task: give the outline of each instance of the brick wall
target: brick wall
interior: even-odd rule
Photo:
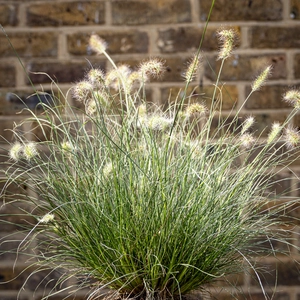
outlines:
[[[91,63],[104,69],[108,67],[106,60],[92,54],[87,47],[88,37],[94,32],[102,36],[108,43],[109,52],[116,61],[123,61],[133,66],[137,65],[142,58],[157,56],[165,58],[167,66],[167,72],[161,81],[155,81],[149,84],[149,94],[153,101],[164,102],[170,94],[175,95],[183,85],[182,76],[187,61],[198,47],[210,6],[210,0],[102,0],[94,1],[56,0],[0,0],[0,22],[4,27],[26,70],[30,72],[45,72],[58,82],[62,90],[66,92],[72,84],[82,78]],[[209,96],[210,85],[214,80],[214,73],[218,68],[218,64],[215,60],[218,47],[215,31],[221,26],[234,26],[238,31],[240,36],[235,53],[225,66],[222,79],[226,84],[230,97],[224,92],[224,108],[230,110],[235,104],[240,106],[249,91],[252,80],[266,64],[273,64],[273,75],[264,88],[249,100],[243,110],[244,114],[254,114],[257,119],[256,128],[263,128],[274,120],[282,120],[289,110],[288,105],[281,101],[281,95],[289,87],[300,87],[300,0],[217,0],[204,42],[203,49],[205,58],[203,71],[194,83],[204,100]],[[11,133],[5,128],[11,128],[14,122],[24,117],[20,114],[16,115],[23,107],[23,103],[11,94],[16,92],[28,105],[32,105],[33,98],[26,98],[32,91],[28,78],[4,34],[0,33],[0,135],[11,141]],[[265,287],[277,285],[274,300],[300,300],[300,277],[299,268],[292,260],[300,258],[294,249],[291,257],[282,256],[279,261],[271,257],[263,257],[259,263],[270,270],[264,277]],[[232,280],[242,291],[238,299],[265,299],[259,287],[251,278],[249,273]],[[17,293],[29,271],[22,275],[6,285],[0,285],[0,300],[17,300]],[[12,278],[13,255],[7,254],[1,257],[0,268],[0,282]],[[20,300],[41,299],[42,292],[33,293],[39,279],[38,274],[29,280],[26,291],[21,293]],[[45,75],[29,73],[30,78],[38,88],[42,84],[44,90],[51,90],[50,79]],[[211,299],[232,299],[229,295],[232,286],[223,286],[220,293],[213,289]],[[0,237],[16,230],[13,226],[0,226]],[[21,257],[15,271],[21,271],[25,265],[25,259]],[[300,126],[300,116],[295,116],[294,126]],[[284,182],[284,188],[289,188],[293,180]],[[300,174],[300,166],[293,166],[295,173]],[[12,247],[12,244],[1,244],[2,249]],[[6,208],[13,213],[16,208]],[[14,217],[15,222],[25,222]],[[25,187],[19,192],[28,192]],[[298,212],[295,208],[294,214],[298,217]],[[275,267],[278,271],[276,277]]]

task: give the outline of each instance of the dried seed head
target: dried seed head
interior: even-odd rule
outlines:
[[[189,64],[187,69],[184,75],[184,78],[186,82],[191,82],[195,77],[199,69],[200,63],[200,61],[199,56],[195,55]]]
[[[9,154],[10,158],[16,161],[17,161],[21,158],[22,152],[23,147],[21,143],[17,142],[12,146],[12,147],[9,152]]]
[[[195,103],[188,106],[185,111],[185,115],[186,117],[190,117],[197,114],[202,115],[206,113],[207,113],[208,109],[207,108],[204,104],[200,103]]]
[[[154,115],[147,121],[148,128],[157,131],[163,131],[165,130],[173,124],[173,120],[164,117],[162,116]]]
[[[236,38],[236,33],[234,29],[224,29],[222,30],[221,30],[217,33],[220,41],[222,44],[222,45],[219,51],[218,59],[226,59],[231,56]]]
[[[30,160],[37,155],[38,155],[38,153],[37,148],[35,143],[31,142],[27,143],[29,144],[25,144],[25,146],[23,148],[23,154],[25,159],[29,161]]]
[[[272,66],[270,65],[267,67],[266,67],[264,71],[262,71],[260,75],[256,78],[252,84],[252,91],[256,91],[260,89],[264,84],[267,79],[270,75],[271,74]]]
[[[94,69],[94,68],[90,70],[87,75],[87,79],[94,87],[99,85],[104,82],[105,75],[104,75],[103,71],[99,69]]]
[[[70,142],[68,141],[63,142],[61,144],[61,148],[63,152],[71,152],[75,150],[75,149],[74,145]]]
[[[160,77],[163,73],[165,71],[164,62],[156,58],[152,59],[151,59],[140,64],[139,71],[141,75],[142,80],[145,81],[149,78],[147,77],[152,77],[157,78],[155,77]]]
[[[85,107],[86,111],[86,114],[90,116],[94,115],[97,111],[97,104],[95,100],[93,99],[87,102]]]
[[[272,127],[267,139],[267,143],[270,144],[275,141],[275,140],[279,135],[282,129],[281,124],[277,122],[276,122],[272,124]]]
[[[102,54],[107,48],[107,43],[101,38],[97,35],[96,34],[92,34],[89,41],[89,45],[92,50],[99,54]]]
[[[247,149],[251,147],[255,142],[255,139],[252,134],[248,133],[245,133],[240,136],[240,143],[242,147]]]
[[[249,118],[248,116],[244,122],[243,121],[241,132],[243,134],[249,130],[253,125],[255,121],[255,118],[253,116],[249,116]]]
[[[45,215],[39,220],[40,223],[44,223],[45,224],[50,222],[54,220],[54,215],[49,213]]]
[[[284,139],[285,139],[286,146],[289,148],[294,148],[299,144],[300,140],[300,134],[298,130],[294,128],[290,127],[289,127],[285,129]]]
[[[91,98],[91,94],[93,90],[93,86],[89,81],[83,80],[85,81],[78,82],[73,88],[73,94],[75,98],[79,101],[84,102],[89,98]]]
[[[130,74],[131,74],[131,70],[128,65],[123,64],[125,65],[119,65],[117,69],[113,69],[106,74],[105,81],[105,85],[108,87],[110,87],[118,91],[127,87],[127,85],[126,83]]]
[[[285,93],[285,94],[283,98],[286,102],[290,103],[294,108],[299,109],[300,109],[300,91],[295,89],[292,89]]]

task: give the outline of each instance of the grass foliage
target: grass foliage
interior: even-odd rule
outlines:
[[[275,194],[270,192],[273,177],[289,165],[298,155],[299,133],[288,124],[297,111],[300,99],[300,91],[291,90],[283,97],[295,107],[284,124],[275,123],[269,130],[267,139],[261,139],[260,133],[252,132],[254,117],[240,118],[241,106],[226,117],[222,113],[222,101],[219,80],[223,64],[231,54],[234,43],[234,31],[225,29],[219,32],[221,47],[219,58],[222,62],[212,98],[216,100],[209,106],[204,102],[191,101],[186,92],[199,68],[199,52],[192,60],[185,74],[186,88],[165,110],[147,102],[145,86],[151,77],[161,76],[164,66],[162,60],[154,59],[144,62],[134,71],[125,65],[116,66],[107,52],[105,42],[94,34],[90,40],[90,47],[99,54],[105,55],[113,68],[105,74],[100,69],[91,69],[84,79],[76,84],[72,90],[73,95],[86,108],[83,112],[69,106],[67,102],[55,98],[56,106],[41,103],[43,114],[32,113],[31,121],[35,122],[43,137],[35,142],[28,141],[15,130],[16,142],[10,146],[6,188],[15,183],[27,186],[37,194],[30,193],[22,199],[34,205],[26,214],[35,218],[36,223],[22,228],[27,235],[16,250],[20,252],[28,246],[28,241],[39,240],[38,246],[34,250],[35,264],[42,269],[47,267],[67,270],[66,277],[73,275],[93,280],[86,283],[92,287],[89,299],[97,299],[103,286],[116,291],[116,295],[146,299],[166,299],[180,297],[226,275],[244,271],[245,263],[251,268],[251,258],[257,253],[249,245],[269,240],[275,235],[273,228],[281,224],[277,216],[294,202],[274,202]],[[270,74],[271,68],[267,67],[253,83],[251,94],[260,88]],[[273,203],[271,208],[266,208],[268,203]]]

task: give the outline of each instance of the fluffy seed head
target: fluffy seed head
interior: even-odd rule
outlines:
[[[242,147],[247,149],[251,147],[255,142],[255,139],[252,134],[248,133],[245,133],[240,136],[240,142]]]
[[[272,124],[272,127],[267,139],[267,143],[270,144],[278,137],[280,133],[282,128],[281,127],[280,123],[276,122]]]
[[[94,86],[99,86],[103,81],[104,83],[104,76],[105,78],[103,71],[99,69],[94,69],[94,68],[90,70],[87,75],[87,80]]]
[[[198,114],[202,115],[206,113],[208,111],[206,106],[204,104],[200,103],[194,103],[190,105],[186,108],[185,115],[186,117],[190,117],[196,114]]]
[[[165,130],[172,125],[173,121],[170,119],[163,117],[164,116],[153,115],[148,121],[148,128],[149,128],[156,131],[163,131]]]
[[[107,48],[107,43],[101,38],[97,35],[96,34],[92,34],[89,41],[89,45],[92,50],[99,54],[102,54]]]
[[[9,154],[10,158],[16,161],[17,161],[21,158],[22,152],[23,147],[21,143],[17,142],[11,147],[11,148],[9,152]]]
[[[286,102],[290,103],[294,108],[299,109],[300,109],[300,91],[295,89],[292,89],[285,93],[285,94],[283,98]]]
[[[79,101],[84,102],[89,98],[91,97],[92,89],[93,91],[93,85],[88,81],[84,80],[79,82],[74,86],[73,90],[73,94],[75,98]]]
[[[270,65],[264,69],[261,73],[254,81],[252,84],[252,91],[256,91],[260,89],[264,84],[267,79],[270,75],[271,74],[272,66]]]
[[[236,37],[236,33],[234,29],[223,29],[218,32],[218,36],[221,43],[222,43],[221,47],[219,51],[218,59],[226,59],[231,56],[232,51],[234,46],[234,44]]]
[[[66,142],[62,142],[61,145],[61,149],[65,152],[72,152],[74,149],[75,151],[75,149],[74,145],[70,142],[68,141],[64,141]]]
[[[196,75],[200,65],[200,61],[199,56],[195,55],[189,64],[185,74],[184,73],[184,78],[186,82],[190,82],[194,79]]]
[[[143,80],[144,81],[148,79],[148,77],[152,77],[157,78],[155,77],[160,77],[163,73],[165,71],[164,62],[156,58],[143,62],[140,66],[139,71],[141,73],[141,77]]]
[[[25,159],[29,161],[30,160],[38,154],[37,148],[35,143],[31,142],[27,143],[29,144],[25,144],[25,146],[23,148],[23,154]]]
[[[285,129],[284,140],[285,138],[286,146],[289,148],[294,148],[299,144],[300,140],[300,134],[298,130],[294,128],[290,127],[289,127]]]
[[[107,163],[103,168],[103,174],[106,179],[111,173],[113,169],[112,167],[113,167],[111,162]]]
[[[253,116],[249,116],[249,118],[248,116],[244,122],[243,121],[241,133],[243,134],[249,130],[253,125],[255,121],[255,118]]]
[[[40,223],[44,223],[45,224],[50,222],[54,220],[54,215],[49,213],[48,213],[42,217],[39,221]]]

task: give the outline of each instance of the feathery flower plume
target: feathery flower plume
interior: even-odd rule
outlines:
[[[32,142],[27,143],[29,144],[25,144],[25,146],[23,148],[23,154],[25,159],[29,161],[30,160],[38,154],[37,147],[36,149],[36,144]]]
[[[195,55],[189,64],[187,69],[183,77],[185,77],[184,78],[186,82],[190,82],[194,79],[196,75],[200,65],[200,61],[199,56]]]
[[[253,125],[255,121],[255,118],[252,116],[248,116],[250,117],[247,117],[245,121],[244,121],[242,125],[241,134],[243,134],[247,132]]]
[[[298,130],[294,128],[290,127],[289,127],[285,129],[284,140],[285,138],[286,146],[289,148],[293,148],[299,144],[300,140],[300,134]]]
[[[103,174],[106,179],[111,173],[113,169],[112,167],[113,167],[111,162],[107,163],[103,168]]]
[[[94,86],[99,86],[102,82],[103,84],[105,76],[102,70],[95,68],[94,68],[90,70],[87,75],[87,80]]]
[[[186,108],[185,112],[185,116],[187,117],[191,117],[193,115],[198,114],[202,115],[206,113],[208,110],[206,106],[204,104],[200,103],[193,103]]]
[[[12,147],[9,152],[9,154],[10,158],[16,161],[17,161],[21,158],[22,152],[23,147],[21,143],[17,142],[12,146]]]
[[[173,121],[173,120],[163,117],[164,116],[153,115],[148,121],[148,128],[157,131],[163,131],[167,129],[168,127],[172,125]]]
[[[270,75],[271,74],[272,66],[270,65],[267,67],[266,67],[264,71],[262,71],[260,75],[256,78],[252,84],[252,91],[256,91],[260,89],[264,84],[267,79]]]
[[[71,142],[67,141],[61,143],[61,147],[63,151],[70,152],[74,150],[75,148]]]
[[[240,136],[240,140],[241,146],[247,149],[251,147],[255,142],[255,139],[252,134],[248,133],[245,133]]]
[[[49,213],[48,213],[42,217],[39,221],[40,223],[44,223],[45,224],[50,222],[54,220],[54,215]]]
[[[74,86],[73,91],[73,96],[79,101],[84,102],[89,98],[91,97],[91,94],[93,90],[93,85],[88,81],[84,80],[79,82]]]
[[[292,89],[285,93],[285,94],[283,98],[284,100],[292,105],[293,105],[294,108],[299,109],[300,109],[300,91],[295,89]]]
[[[101,54],[106,51],[107,47],[107,43],[101,38],[97,35],[96,34],[92,34],[89,41],[89,45],[92,50],[99,54]]]
[[[236,33],[234,29],[224,29],[222,30],[221,30],[217,33],[220,41],[222,44],[222,45],[219,51],[218,59],[226,59],[231,56],[234,45],[234,44],[236,37]]]
[[[165,70],[164,63],[162,60],[155,58],[144,62],[140,64],[139,71],[140,73],[143,81],[145,81],[149,78],[147,77],[155,77],[153,78],[159,77],[162,75]]]
[[[280,133],[282,129],[280,123],[276,122],[275,121],[272,125],[272,127],[267,139],[267,143],[270,144],[277,138]]]

